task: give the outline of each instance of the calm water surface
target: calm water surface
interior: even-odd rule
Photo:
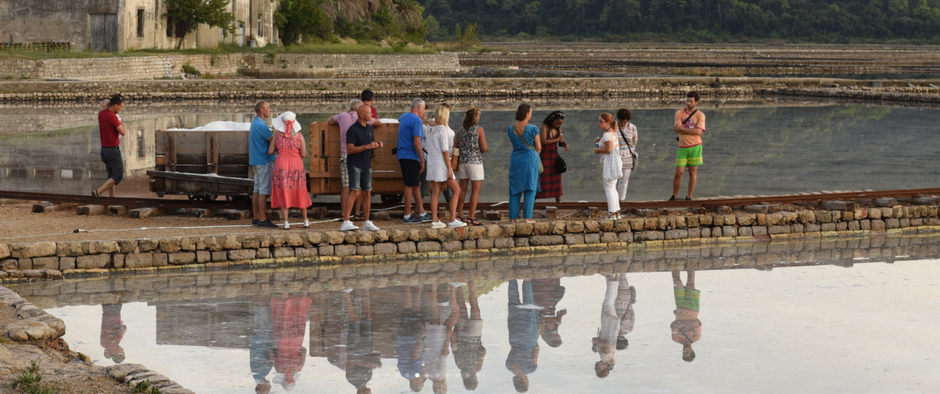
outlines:
[[[294,364],[295,392],[354,393],[353,382],[364,383],[376,393],[411,393],[409,381],[401,375],[402,361],[417,348],[425,373],[446,384],[448,393],[468,393],[460,370],[476,371],[478,393],[513,393],[513,359],[525,364],[530,393],[600,392],[693,393],[812,392],[901,392],[934,393],[940,391],[937,354],[940,346],[934,330],[939,324],[940,238],[876,238],[860,240],[827,240],[802,243],[735,245],[697,249],[528,258],[507,256],[493,260],[496,268],[465,271],[436,271],[439,261],[417,262],[431,273],[336,279],[315,268],[296,268],[15,284],[11,287],[67,323],[70,348],[87,354],[99,365],[112,365],[122,352],[126,363],[143,363],[199,393],[252,393],[256,378],[275,382],[271,392],[284,393],[285,370]],[[690,267],[696,267],[693,287],[699,291],[700,338],[691,331],[694,361],[682,361],[682,345],[674,341],[671,328],[677,315],[672,269],[678,268],[683,287]],[[610,355],[615,365],[606,378],[598,378],[595,365],[602,357],[592,351],[592,338],[604,336],[602,326],[626,338],[629,346]],[[463,307],[471,310],[478,299],[479,319],[464,320]],[[371,318],[371,325],[349,325],[355,319]],[[456,326],[443,357],[444,338]],[[551,272],[580,273],[551,279]],[[433,381],[426,381],[421,392],[432,392]],[[605,301],[612,305],[607,318],[602,318]],[[407,330],[409,320],[426,331]],[[275,368],[264,367],[269,355],[275,359]]]
[[[894,189],[935,187],[940,165],[940,151],[933,145],[940,110],[851,105],[781,104],[718,103],[702,101],[708,131],[704,138],[704,166],[700,168],[697,196],[770,195],[828,190]],[[107,177],[100,159],[94,107],[54,108],[0,109],[0,190],[12,190],[85,194]],[[595,122],[600,112],[615,112],[620,105],[635,108],[633,121],[639,132],[640,167],[630,179],[629,200],[661,199],[670,196],[676,149],[675,135],[671,128],[673,113],[680,103],[656,103],[572,102],[536,106],[532,122],[538,124],[551,110],[562,109],[567,116],[563,129],[572,151],[563,154],[570,171],[563,176],[564,200],[603,201],[599,159],[592,152],[594,137],[602,135]],[[127,170],[128,182],[117,189],[119,194],[149,196],[144,172],[154,166],[154,131],[171,127],[193,127],[217,120],[251,121],[250,105],[209,108],[129,103],[122,113],[130,133],[122,142]],[[507,178],[510,149],[507,133],[516,103],[456,102],[456,109],[479,104],[484,110],[480,125],[485,129],[491,151],[484,155],[486,174],[482,196],[484,201],[507,200]],[[275,112],[290,110],[300,113],[301,123],[324,121],[344,108],[342,102],[313,105],[275,105]],[[408,103],[379,103],[381,117],[398,118]],[[459,129],[463,113],[455,110],[450,125]]]

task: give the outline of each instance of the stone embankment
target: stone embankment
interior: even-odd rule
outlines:
[[[180,80],[88,82],[42,82],[24,81],[0,83],[0,103],[34,102],[45,103],[68,102],[96,102],[117,92],[134,101],[154,102],[258,100],[344,100],[358,96],[363,89],[375,90],[383,99],[440,98],[530,99],[587,98],[605,99],[657,97],[666,100],[681,100],[689,90],[698,90],[706,100],[738,100],[763,95],[803,94],[820,95],[814,92],[833,92],[843,98],[870,101],[907,101],[911,96],[928,103],[940,103],[940,89],[931,87],[924,81],[919,82],[922,86],[908,86],[907,82],[882,83],[880,87],[872,87],[873,81],[846,80],[821,78],[720,78],[720,83],[711,77],[671,77],[667,78],[357,78],[349,79],[337,78],[258,80]]]
[[[68,351],[68,346],[61,338],[66,333],[66,326],[62,320],[51,315],[28,301],[10,289],[0,286],[0,309],[12,309],[15,320],[7,322],[0,327],[0,365],[4,369],[10,368],[24,370],[30,366],[30,362],[34,362],[56,373],[61,373],[61,369],[76,369],[67,364],[82,363],[79,374],[85,375],[102,373],[121,383],[127,384],[131,388],[143,381],[148,381],[165,394],[193,394],[188,390],[166,377],[139,364],[121,364],[110,367],[98,367],[91,364],[88,356]],[[25,352],[34,356],[48,350],[67,354],[69,358],[74,358],[62,368],[58,366],[50,367],[51,359],[39,360],[31,360],[27,357],[18,357],[6,347],[17,347],[26,345],[36,347],[42,350],[35,352]],[[24,353],[15,348],[17,354]]]
[[[186,65],[206,75],[233,77],[240,74],[258,77],[288,78],[309,77],[371,77],[446,76],[465,71],[460,66],[457,55],[452,53],[420,55],[300,54],[248,54],[136,56],[105,58],[50,59],[0,59],[0,77],[8,80],[27,79],[50,80],[131,81],[184,77]]]
[[[59,278],[63,276],[146,270],[206,268],[248,264],[343,263],[362,261],[395,261],[434,256],[473,256],[497,253],[559,253],[585,251],[621,251],[625,249],[766,241],[794,238],[832,238],[886,234],[927,234],[940,231],[939,208],[934,200],[931,205],[855,208],[844,210],[799,210],[788,212],[762,213],[730,212],[693,214],[689,213],[660,216],[657,211],[648,212],[649,217],[638,217],[618,220],[567,220],[544,221],[533,224],[497,224],[459,229],[436,229],[420,228],[384,230],[373,232],[327,232],[279,231],[261,234],[191,237],[181,237],[65,242],[43,242],[23,244],[0,244],[0,277],[4,282],[38,278]]]

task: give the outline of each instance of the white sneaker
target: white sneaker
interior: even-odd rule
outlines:
[[[310,223],[308,219],[304,219],[303,227],[305,228],[309,228],[310,227]]]
[[[432,222],[431,227],[433,229],[438,229],[445,228],[448,226],[444,224],[445,223],[438,221],[434,221],[436,222]]]
[[[358,227],[354,225],[352,221],[346,220],[348,221],[344,221],[342,225],[340,230],[344,232],[357,230],[359,229]]]
[[[290,228],[289,222],[287,221],[285,221],[282,226],[284,230],[289,230]]]
[[[379,228],[376,226],[374,224],[371,220],[368,220],[363,223],[362,229],[365,231],[379,231]]]
[[[467,223],[463,222],[459,220],[455,219],[455,220],[449,223],[448,222],[448,227],[453,228],[467,227]]]

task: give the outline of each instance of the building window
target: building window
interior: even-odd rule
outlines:
[[[264,36],[263,16],[263,14],[258,14],[258,29],[257,29],[259,38]]]
[[[144,21],[145,14],[145,10],[141,8],[137,10],[137,37],[142,38],[144,37],[144,27],[145,19]]]
[[[166,38],[170,38],[174,37],[175,29],[175,24],[173,18],[169,17],[167,17],[166,32]]]

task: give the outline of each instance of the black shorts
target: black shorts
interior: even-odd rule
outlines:
[[[416,187],[420,186],[420,178],[421,162],[419,161],[407,159],[399,159],[403,181],[406,187]]]
[[[106,166],[108,178],[113,180],[116,185],[122,182],[124,175],[124,164],[122,154],[119,147],[101,147],[101,160]]]

